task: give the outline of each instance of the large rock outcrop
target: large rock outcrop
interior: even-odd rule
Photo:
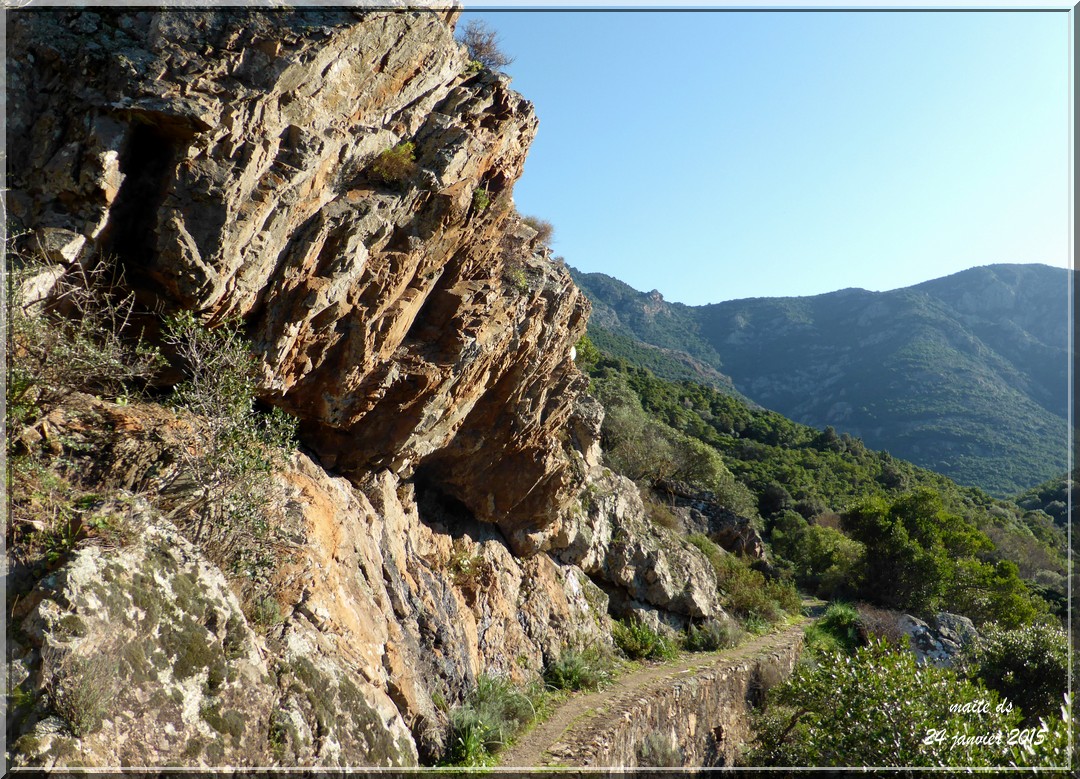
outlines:
[[[559,434],[584,383],[573,366],[569,348],[584,330],[587,305],[561,265],[533,262],[528,230],[515,225],[510,193],[538,124],[532,107],[498,73],[467,71],[467,55],[452,39],[455,12],[226,12],[204,11],[129,12],[125,11],[14,13],[9,44],[9,172],[11,212],[58,261],[113,256],[127,282],[150,311],[196,310],[207,322],[242,317],[264,364],[264,398],[303,419],[303,438],[329,467],[357,476],[382,467],[406,476],[421,468],[427,481],[461,499],[479,518],[500,524],[523,552],[542,546],[544,533],[581,484],[569,466]],[[416,167],[392,181],[371,172],[381,153],[403,142],[414,145]]]
[[[557,538],[558,559],[579,566],[607,590],[611,599],[610,608],[615,615],[636,618],[657,628],[661,624],[683,629],[690,621],[714,618],[724,615],[716,585],[715,572],[701,554],[671,531],[649,522],[638,489],[627,479],[600,468],[593,471],[581,496],[580,511],[569,516],[563,527],[563,534]]]
[[[175,451],[190,435],[187,421],[149,402],[125,407],[78,395],[41,425],[72,462],[70,474],[105,495],[147,495],[100,506],[89,501],[79,535],[106,517],[109,534],[93,533],[28,587],[27,572],[15,570],[8,584],[26,593],[14,602],[9,659],[11,678],[30,708],[16,709],[10,722],[19,760],[34,765],[161,765],[407,765],[439,759],[447,736],[446,707],[461,701],[482,673],[531,681],[569,645],[608,643],[607,597],[580,568],[543,554],[517,558],[495,526],[477,521],[459,501],[431,490],[421,491],[385,470],[368,474],[359,485],[330,474],[301,452],[277,474],[281,497],[265,519],[286,532],[266,597],[243,608],[220,571],[161,514],[170,504],[154,484],[169,484],[177,466]],[[75,734],[52,714],[61,667],[103,668],[94,726]],[[130,683],[112,685],[116,674]]]
[[[21,617],[14,650],[13,683],[21,684],[28,678],[44,689],[46,706],[23,714],[23,732],[15,746],[18,763],[43,765],[84,764],[102,766],[147,765],[182,762],[191,765],[266,765],[276,761],[305,764],[415,765],[416,747],[391,698],[369,683],[329,636],[304,619],[290,620],[284,628],[280,652],[267,657],[265,644],[250,628],[224,577],[178,531],[139,500],[130,505],[101,507],[123,527],[124,544],[116,548],[87,545],[53,575],[41,581],[16,614]],[[64,720],[48,713],[60,710]]]
[[[17,591],[8,661],[19,699],[8,729],[20,763],[35,765],[404,765],[438,760],[447,744],[447,708],[462,700],[483,672],[530,680],[569,646],[610,642],[608,611],[674,626],[722,614],[713,576],[701,555],[647,521],[637,488],[604,470],[598,443],[602,412],[573,363],[573,345],[584,330],[589,305],[514,211],[510,193],[537,125],[532,108],[499,74],[469,69],[464,49],[453,41],[453,11],[132,11],[19,11],[9,15],[9,211],[50,264],[24,296],[45,301],[57,276],[94,265],[137,297],[132,329],[154,340],[164,314],[192,310],[209,325],[240,321],[261,362],[260,398],[298,417],[304,448],[274,475],[281,499],[262,519],[289,538],[258,581],[259,601],[213,566],[216,552],[167,516],[195,421],[155,403],[116,404],[76,394],[19,434],[19,447],[54,457],[82,493],[121,496],[113,511],[126,531],[113,543],[73,519],[78,541],[39,569],[11,571],[8,592]],[[114,669],[132,680],[124,690],[104,687],[86,729],[56,721],[72,668]],[[376,172],[377,159],[410,143],[416,164],[395,177]]]

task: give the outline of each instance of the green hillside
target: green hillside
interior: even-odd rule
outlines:
[[[664,302],[657,293],[643,294],[601,274],[577,274],[576,279],[594,304],[597,338],[603,341],[605,331],[669,349],[679,348],[731,379],[736,389],[753,401],[803,423],[821,427],[829,425],[865,440],[867,444],[998,495],[1017,493],[1066,470],[1067,270],[1035,265],[1000,265],[978,268],[902,290],[880,293],[851,289],[804,298],[760,298],[693,307]]]
[[[822,430],[796,423],[773,411],[752,407],[737,397],[691,381],[669,382],[626,360],[603,354],[586,366],[592,377],[592,391],[608,409],[603,434],[609,465],[662,495],[665,480],[679,479],[709,490],[731,511],[755,518],[780,565],[789,569],[801,586],[824,596],[860,597],[893,608],[928,610],[954,599],[954,607],[975,618],[1019,623],[1046,609],[1059,612],[1064,608],[1065,534],[1052,517],[1029,500],[1020,504],[994,498],[978,488],[960,486],[944,476],[883,452],[870,449],[859,439],[829,428]],[[891,515],[912,525],[889,544],[912,544],[913,555],[931,554],[937,562],[925,561],[929,590],[914,582],[909,596],[896,596],[875,577],[877,568],[869,556],[889,525],[875,526]]]

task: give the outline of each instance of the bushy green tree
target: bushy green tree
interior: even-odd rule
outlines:
[[[828,598],[858,592],[865,554],[865,545],[848,537],[835,528],[809,524],[800,515],[787,511],[774,520],[771,538],[774,551],[783,558],[791,562],[794,575],[798,583],[822,597]]]
[[[955,561],[950,587],[944,599],[951,609],[968,616],[977,622],[996,621],[1009,628],[1016,628],[1031,622],[1048,611],[1047,604],[1034,596],[1018,575],[1018,569],[1014,562],[1003,560],[994,563],[986,562],[973,558],[960,558]]]
[[[978,621],[1003,620],[1011,626],[1027,622],[1046,610],[1046,604],[1034,597],[1019,578],[1016,565],[1008,561],[989,563],[979,558],[994,550],[991,541],[972,524],[958,515],[943,509],[940,496],[929,490],[923,489],[889,502],[879,498],[865,502],[843,516],[844,531],[866,547],[859,594],[864,598],[885,607],[928,613],[947,603],[949,607]]]
[[[885,607],[921,611],[931,610],[936,607],[947,584],[949,562],[933,542],[932,533],[921,516],[905,514],[879,499],[865,503],[844,516],[844,527],[853,538],[863,544],[865,551],[861,590],[862,596]]]
[[[957,677],[951,670],[917,665],[914,654],[905,649],[893,649],[876,641],[855,651],[853,655],[839,654],[815,667],[800,666],[789,680],[771,691],[765,712],[755,720],[755,740],[744,761],[751,766],[864,766],[885,767],[1006,766],[1011,760],[1007,745],[956,740],[1001,732],[1004,738],[1019,724],[1018,714],[997,709],[1000,700],[996,694]],[[957,709],[965,704],[979,712]],[[1040,755],[1031,755],[1035,764],[1040,764]]]
[[[1021,708],[1027,724],[1033,724],[1041,718],[1053,716],[1058,711],[1068,684],[1068,641],[1064,631],[1052,625],[1036,623],[1013,629],[1007,629],[995,624],[986,626],[977,641],[966,649],[963,662],[968,674]]]

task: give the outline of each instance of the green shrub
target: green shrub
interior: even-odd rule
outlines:
[[[789,579],[773,578],[765,580],[765,596],[771,600],[784,612],[791,615],[796,615],[800,613],[802,604],[801,598],[793,582]]]
[[[612,635],[618,648],[630,659],[650,659],[654,660],[671,659],[678,655],[678,648],[674,641],[655,631],[642,621],[635,619],[630,619],[625,621],[614,622],[612,629]]]
[[[589,338],[588,335],[582,335],[575,345],[575,362],[578,368],[584,373],[588,373],[595,365],[600,358],[600,352]]]
[[[782,610],[778,603],[772,598],[764,575],[750,567],[748,563],[736,555],[728,554],[721,558],[721,567],[718,573],[718,582],[723,595],[723,603],[728,610],[737,615],[744,617],[756,616],[768,622],[776,622],[783,618]]]
[[[1026,584],[1019,578],[1017,565],[1010,561],[1002,560],[992,563],[969,557],[951,561],[951,576],[947,584],[944,601],[952,609],[969,617],[978,624],[992,621],[1008,628],[1017,628],[1031,623],[1049,610],[1047,602],[1034,595]]]
[[[860,642],[860,616],[855,607],[849,604],[833,601],[820,619],[806,628],[807,645],[821,654],[841,652],[849,655],[853,654]]]
[[[1065,632],[1059,628],[1044,624],[1033,624],[1010,630],[993,624],[984,627],[981,637],[965,650],[962,662],[968,675],[994,690],[1019,707],[1023,711],[1026,724],[1031,725],[1041,718],[1050,716],[1057,712],[1068,685],[1068,641]]]
[[[193,414],[190,444],[176,451],[181,468],[173,487],[182,496],[171,514],[180,527],[227,573],[251,575],[275,565],[277,554],[274,543],[276,531],[268,521],[269,508],[280,499],[272,472],[293,445],[296,421],[277,409],[268,414],[258,414],[253,403],[257,384],[256,363],[237,327],[227,324],[211,330],[199,323],[191,312],[183,312],[165,320],[165,339],[183,364],[186,380],[176,386],[169,401],[177,408]]]
[[[559,690],[594,690],[609,683],[613,675],[614,659],[609,651],[593,647],[589,647],[583,650],[568,649],[555,661],[545,669],[544,680],[551,688]]]
[[[491,205],[491,197],[486,187],[478,187],[473,191],[472,204],[474,209],[479,212],[486,210]]]
[[[1075,774],[1075,746],[1080,743],[1080,718],[1075,717],[1072,705],[1075,696],[1067,694],[1063,696],[1057,711],[1044,718],[1040,718],[1037,728],[1038,737],[1044,740],[1036,747],[1019,741],[1009,749],[1009,765],[1069,766],[1071,760],[1074,767],[1073,777]],[[1043,776],[1069,776],[1069,773],[1060,774],[1046,772]]]
[[[804,627],[804,643],[805,651],[800,660],[813,663],[826,660],[831,662],[830,655],[849,653],[849,649],[832,633],[824,629],[816,622],[812,622]]]
[[[477,681],[477,686],[460,706],[452,709],[449,716],[450,724],[449,746],[444,762],[455,765],[478,766],[491,764],[495,753],[511,742],[512,738],[527,726],[536,717],[536,705],[527,692],[504,678],[481,674]]]
[[[918,665],[913,653],[875,642],[833,662],[799,666],[792,677],[769,694],[765,711],[754,719],[755,738],[745,764],[760,766],[1001,766],[1007,750],[1001,745],[953,742],[952,736],[973,736],[1000,731],[1005,735],[1019,723],[1015,712],[997,711],[997,694],[960,679],[950,670]],[[989,711],[976,715],[950,707],[984,701]],[[938,732],[947,736],[936,741]]]
[[[369,176],[388,185],[398,185],[404,182],[414,174],[417,167],[415,163],[415,148],[413,143],[406,141],[385,150],[372,162],[369,168]]]
[[[783,620],[784,612],[795,614],[799,613],[801,602],[797,591],[790,581],[767,579],[765,575],[751,567],[748,561],[737,555],[726,553],[705,535],[697,533],[687,537],[687,541],[701,551],[714,569],[724,608],[740,618],[747,630],[760,629],[760,622],[773,623]]]
[[[479,547],[470,545],[465,539],[454,539],[451,555],[447,563],[447,568],[452,575],[452,579],[455,585],[464,590],[474,591],[480,586],[482,577],[488,568]]]
[[[690,625],[683,642],[684,649],[694,652],[710,652],[734,647],[743,640],[745,634],[734,621],[726,620],[710,620],[700,625]]]
[[[528,278],[523,267],[519,265],[507,265],[502,276],[508,285],[520,293],[528,292],[529,284]]]

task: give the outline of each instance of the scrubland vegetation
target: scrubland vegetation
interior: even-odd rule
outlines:
[[[626,359],[607,356],[586,339],[578,345],[579,364],[591,375],[591,391],[607,408],[602,437],[609,465],[650,492],[673,480],[712,494],[717,502],[760,527],[773,564],[769,577],[699,534],[686,537],[715,567],[725,606],[747,629],[799,606],[796,590],[836,601],[807,631],[807,649],[796,675],[770,693],[756,720],[756,740],[745,756],[746,766],[985,766],[1064,765],[1069,722],[1064,699],[1069,654],[1062,624],[1066,576],[1065,484],[1052,482],[1004,501],[864,446],[860,440],[829,428],[818,431],[751,405],[733,394],[689,381],[666,381]],[[897,621],[903,613],[930,619],[942,609],[971,618],[982,635],[950,669],[918,664]],[[701,628],[693,628],[686,645],[700,643]],[[982,733],[1001,733],[1001,742],[975,738]],[[968,709],[986,703],[990,711],[975,716]]]

